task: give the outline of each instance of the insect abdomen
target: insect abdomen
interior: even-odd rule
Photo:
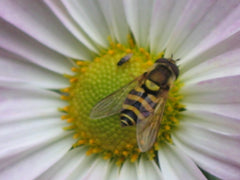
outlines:
[[[156,99],[153,95],[146,93],[144,89],[142,88],[138,87],[130,91],[124,103],[123,104],[123,108],[120,115],[121,123],[122,126],[130,126],[135,125],[138,119],[143,119],[147,117],[153,112],[156,105]]]
[[[131,126],[136,124],[137,116],[133,111],[128,109],[123,109],[125,110],[121,111],[120,117],[121,121],[121,126]]]

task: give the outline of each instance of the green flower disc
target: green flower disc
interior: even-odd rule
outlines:
[[[116,160],[117,164],[121,164],[124,160],[128,159],[133,162],[142,154],[138,148],[136,138],[136,126],[121,127],[119,114],[100,119],[90,119],[89,115],[94,105],[107,96],[125,85],[138,76],[147,71],[148,68],[152,66],[156,59],[163,56],[163,52],[158,55],[150,55],[145,49],[132,46],[131,48],[118,44],[112,43],[109,49],[105,51],[99,56],[92,61],[76,61],[76,67],[71,68],[75,72],[75,76],[67,76],[71,83],[70,87],[63,89],[64,94],[61,99],[68,101],[69,105],[61,109],[66,113],[61,117],[71,124],[64,129],[75,131],[74,137],[76,141],[72,148],[76,148],[80,146],[87,146],[88,148],[87,154],[97,153],[102,155],[105,159],[112,158]],[[180,113],[185,107],[180,102],[182,98],[179,94],[179,90],[181,86],[180,82],[176,81],[173,88],[170,91],[159,133],[158,138],[152,149],[148,153],[150,157],[154,157],[155,151],[159,149],[160,144],[167,142],[172,144],[171,136],[171,132],[178,124]],[[131,52],[132,56],[129,61],[119,66],[117,64],[120,59]]]

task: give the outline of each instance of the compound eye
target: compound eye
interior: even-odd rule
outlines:
[[[148,79],[145,81],[145,85],[149,90],[154,91],[158,91],[160,88],[160,86]]]

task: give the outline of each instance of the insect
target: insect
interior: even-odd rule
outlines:
[[[90,114],[90,118],[95,119],[99,119],[110,116],[115,114],[120,113],[121,123],[122,127],[136,125],[136,133],[138,145],[140,151],[145,152],[149,150],[153,145],[156,140],[162,119],[164,110],[168,95],[169,90],[173,85],[179,74],[179,70],[173,59],[160,58],[155,61],[154,65],[150,68],[144,73],[113,93],[101,100],[93,107]]]
[[[128,54],[123,57],[118,61],[117,65],[120,66],[130,60],[133,54],[134,53],[130,53]]]

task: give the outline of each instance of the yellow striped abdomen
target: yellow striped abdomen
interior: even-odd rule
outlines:
[[[123,102],[122,110],[120,115],[121,123],[122,126],[130,126],[135,125],[138,119],[144,119],[148,117],[154,110],[154,107],[155,109],[157,103],[157,99],[154,95],[147,93],[143,87],[137,87],[132,90],[129,93],[124,103]]]

